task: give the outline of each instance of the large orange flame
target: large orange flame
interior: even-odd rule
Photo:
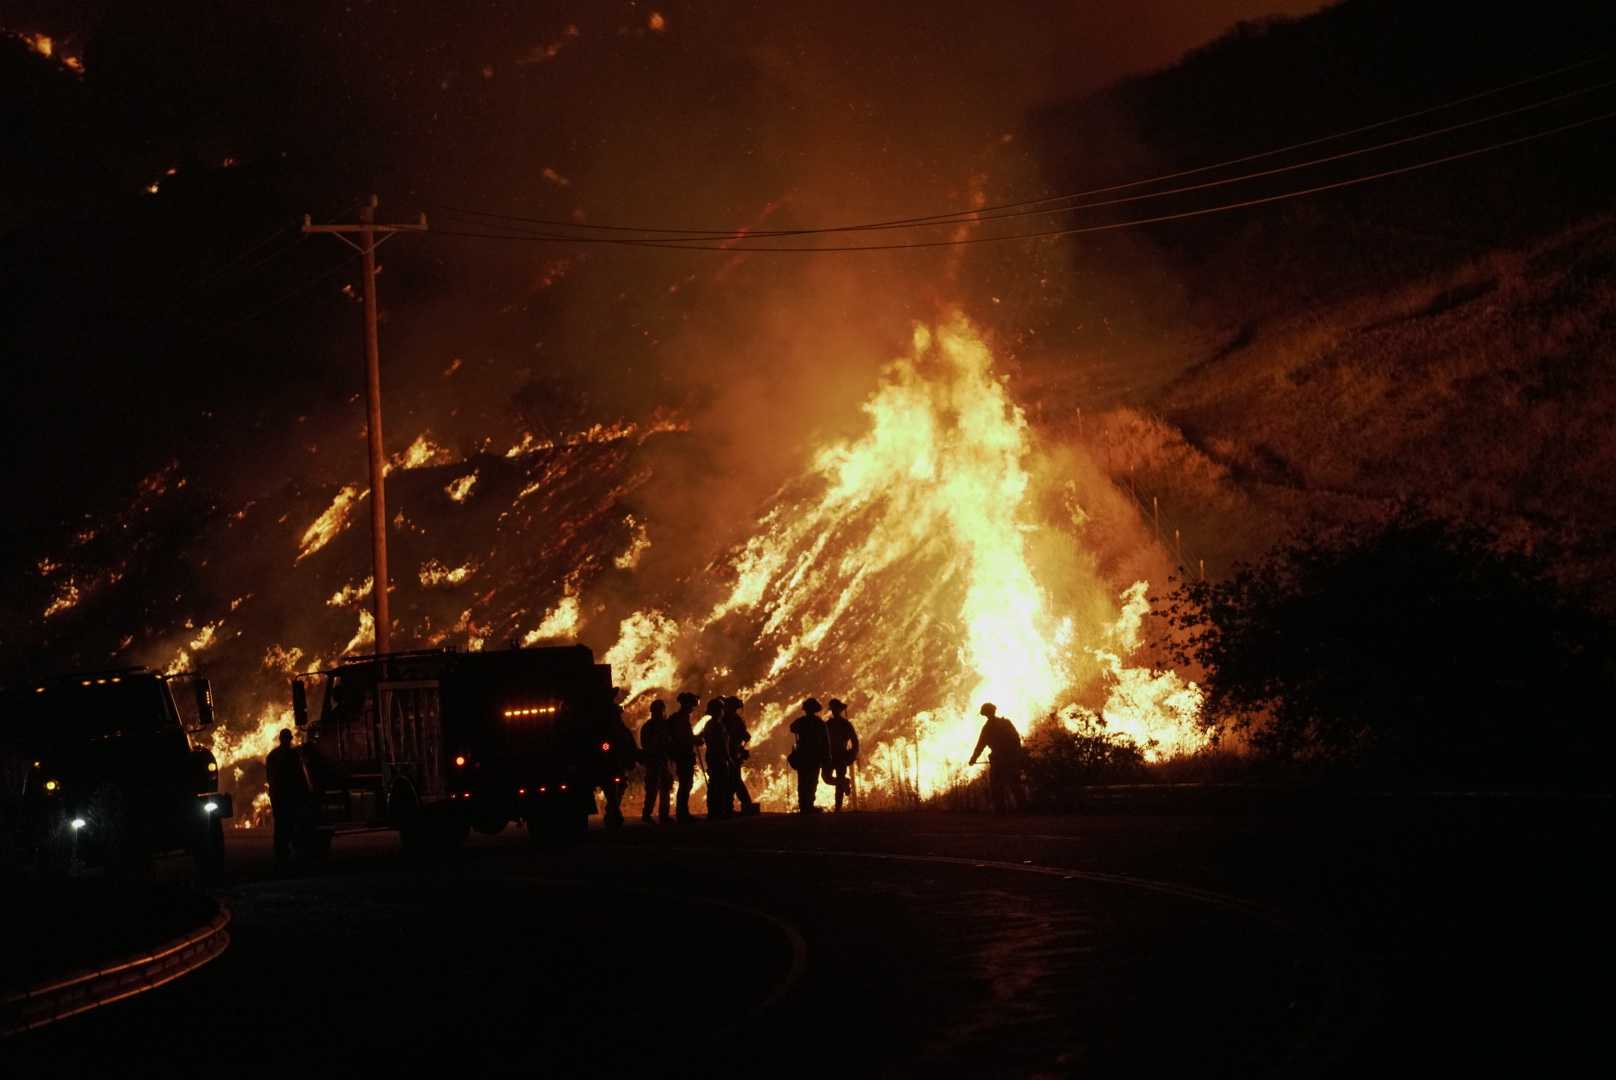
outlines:
[[[1199,690],[1174,674],[1127,666],[1138,648],[1148,585],[1139,581],[1123,593],[1120,608],[1107,593],[1090,599],[1097,609],[1110,605],[1115,624],[1088,626],[1090,641],[1079,640],[1077,613],[1057,610],[1031,558],[1029,538],[1046,526],[1034,515],[1032,429],[994,369],[991,350],[970,323],[958,315],[936,327],[916,326],[909,355],[892,362],[864,408],[869,427],[860,437],[821,449],[798,485],[763,515],[752,537],[712,569],[728,575],[729,585],[706,612],[678,622],[663,612],[643,612],[624,620],[609,660],[624,669],[630,693],[673,690],[681,659],[701,654],[708,639],[744,626],[753,663],[741,696],[758,700],[753,732],[764,739],[789,717],[803,693],[859,695],[860,722],[879,749],[866,757],[866,774],[880,784],[901,778],[924,795],[958,778],[977,739],[980,703],[992,701],[1025,732],[1038,717],[1060,715],[1076,726],[1075,692],[1099,693],[1106,701],[1099,714],[1112,731],[1136,740],[1155,758],[1198,747]],[[783,795],[785,775],[773,780]]]

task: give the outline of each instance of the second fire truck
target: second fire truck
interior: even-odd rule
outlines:
[[[586,646],[463,652],[441,650],[397,653],[356,658],[292,683],[293,704],[316,797],[316,851],[323,850],[335,833],[388,827],[401,831],[406,848],[459,844],[471,827],[492,834],[519,820],[538,843],[581,835],[595,809],[594,788],[621,781],[622,750],[614,741],[615,696],[609,665],[597,664]]]

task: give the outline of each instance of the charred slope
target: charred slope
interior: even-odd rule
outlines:
[[[1483,524],[1541,553],[1590,598],[1609,610],[1615,565],[1605,540],[1616,526],[1616,377],[1608,360],[1616,313],[1610,270],[1616,263],[1616,221],[1600,218],[1518,251],[1494,253],[1448,273],[1422,278],[1383,293],[1256,324],[1242,343],[1206,356],[1154,398],[1152,419],[1130,410],[1111,414],[1101,436],[1113,440],[1112,468],[1134,472],[1140,486],[1164,492],[1164,513],[1202,525],[1186,532],[1219,563],[1258,553],[1300,523],[1382,520],[1400,501],[1418,501],[1440,513]]]

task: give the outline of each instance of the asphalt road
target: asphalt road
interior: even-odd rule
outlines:
[[[1515,1061],[1552,1072],[1595,1052],[1605,993],[1589,994],[1575,974],[1609,971],[1609,889],[1594,870],[1608,848],[1607,806],[1567,827],[1563,811],[1452,810],[1412,820],[1406,808],[1299,818],[1129,816],[1001,819],[945,814],[784,816],[598,833],[568,851],[533,853],[521,829],[473,839],[459,856],[430,865],[406,861],[390,833],[340,839],[320,873],[276,879],[266,837],[231,835],[229,880],[217,892],[235,913],[225,957],[172,985],[0,1045],[17,1075],[310,1073],[383,1070],[409,1076],[431,1062],[471,1075],[501,1071],[604,1075],[1193,1075],[1344,1075],[1391,1067],[1489,1071]]]

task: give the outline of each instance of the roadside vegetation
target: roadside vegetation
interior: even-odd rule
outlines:
[[[1155,613],[1166,626],[1170,660],[1204,671],[1204,721],[1216,737],[1243,736],[1256,760],[1296,768],[1318,779],[1345,779],[1397,785],[1448,785],[1609,787],[1606,769],[1612,743],[1608,704],[1616,687],[1612,627],[1547,575],[1554,553],[1516,549],[1482,528],[1405,509],[1384,523],[1302,534],[1219,580],[1186,581]]]

